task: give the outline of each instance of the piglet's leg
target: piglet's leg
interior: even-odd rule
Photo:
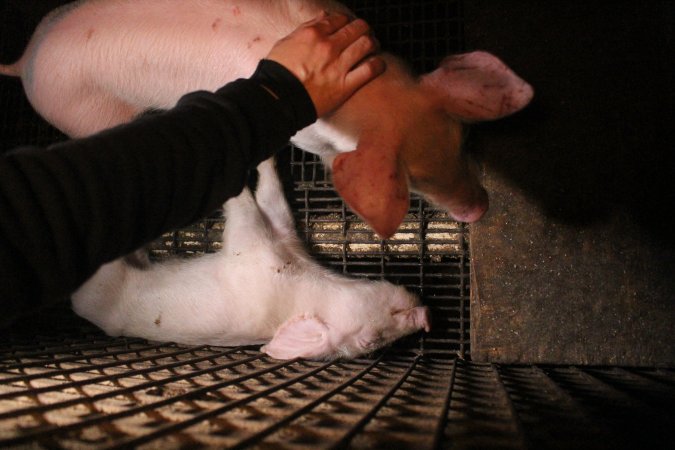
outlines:
[[[269,240],[271,236],[270,230],[257,205],[250,190],[245,187],[240,195],[227,201],[224,206],[225,216],[225,225],[223,233],[223,250],[228,257],[232,255],[237,256],[252,249]]]
[[[259,164],[258,168],[259,178],[255,196],[256,200],[261,211],[268,221],[274,233],[277,238],[289,238],[293,239],[297,237],[294,224],[292,213],[285,197],[282,185],[277,174],[274,158],[271,158]]]
[[[384,239],[391,237],[399,227],[409,208],[409,196],[407,176],[404,165],[399,157],[399,146],[392,137],[379,139],[367,136],[362,138],[356,151],[338,154],[333,163],[333,179],[335,187],[347,204],[372,227],[377,234]]]

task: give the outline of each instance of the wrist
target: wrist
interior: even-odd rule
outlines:
[[[300,80],[283,65],[273,60],[263,59],[250,79],[272,96],[289,122],[293,124],[297,131],[313,123],[317,118],[317,112],[314,104],[309,94]]]

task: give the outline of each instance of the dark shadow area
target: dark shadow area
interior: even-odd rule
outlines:
[[[21,56],[33,32],[40,21],[47,13],[60,6],[71,2],[67,0],[24,0],[20,1],[8,0],[3,0],[0,10],[3,15],[2,24],[4,29],[2,33],[5,36],[12,36],[12,39],[8,39],[2,43],[3,49],[1,63],[6,64],[13,62]]]
[[[675,215],[669,211],[675,205],[672,131],[673,111],[673,2],[590,2],[574,1],[547,3],[528,1],[508,3],[478,0],[466,3],[466,50],[486,49],[499,56],[536,89],[535,99],[528,109],[509,119],[474,126],[469,147],[482,149],[480,156],[490,172],[498,174],[520,189],[541,208],[546,216],[566,224],[583,226],[606,222],[616,215],[627,215],[648,237],[669,245],[674,243]]]

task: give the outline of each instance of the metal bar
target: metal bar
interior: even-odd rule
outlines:
[[[24,358],[33,358],[43,356],[50,356],[56,353],[71,353],[75,351],[91,350],[109,347],[115,344],[120,339],[111,339],[99,344],[93,344],[89,343],[80,345],[67,346],[62,344],[58,347],[45,347],[45,349],[39,351],[25,352],[19,352],[15,353],[10,356],[0,355],[0,359],[11,359],[18,360]],[[6,364],[0,365],[0,370],[6,370],[24,367],[30,367],[21,364],[20,362],[15,364]],[[146,341],[140,339],[131,339],[125,342],[127,346],[131,343],[142,343]],[[42,362],[38,361],[34,362],[39,364]],[[76,343],[79,341],[73,341]]]
[[[230,410],[268,395],[274,392],[294,384],[318,373],[333,365],[335,361],[331,361],[319,367],[304,374],[295,377],[287,381],[255,393],[245,398],[229,402],[222,406],[196,415],[183,421],[162,426],[147,434],[134,438],[124,440],[108,448],[111,450],[134,447],[144,444],[163,436],[180,431],[184,429],[197,424],[212,417],[220,415]],[[299,361],[296,359],[281,365],[288,365]]]
[[[136,353],[144,351],[148,351],[168,346],[165,344],[158,344],[134,350],[130,349],[109,352],[105,352],[88,355],[75,356],[49,360],[39,361],[34,364],[28,363],[21,366],[21,368],[38,367],[50,364],[60,364],[64,363],[84,360],[88,361],[88,364],[93,364],[90,359],[99,358],[104,358],[118,356],[122,354]],[[62,375],[84,370],[83,367],[68,369],[58,369],[51,371],[32,374],[19,375],[0,379],[0,383],[5,384],[20,381],[26,381],[37,378],[42,378],[48,376]],[[93,367],[97,370],[118,365],[125,365],[150,359],[156,359],[164,355],[159,356],[140,358],[122,361],[118,360],[114,362],[97,364]]]
[[[168,353],[163,353],[131,359],[121,360],[117,359],[108,363],[93,363],[89,361],[90,366],[85,366],[68,369],[59,369],[51,371],[27,375],[21,375],[0,380],[3,383],[24,382],[46,377],[51,377],[61,375],[66,375],[91,370],[95,370],[102,373],[102,369],[120,366],[129,366],[130,370],[132,364],[160,359],[188,353],[192,353],[202,347],[193,347],[195,348],[186,349]],[[134,350],[114,352],[103,354],[91,355],[84,358],[78,358],[88,360],[92,358],[100,358],[106,356],[116,356],[120,354],[131,353],[139,353],[143,351],[147,351],[168,346],[165,344],[159,344]],[[45,363],[53,364],[53,361],[45,361]],[[8,394],[0,394],[1,399]],[[58,360],[59,363],[64,361]]]
[[[598,374],[599,370],[591,369],[592,375],[614,388],[623,392],[630,392],[631,398],[637,398],[651,410],[652,414],[665,415],[673,415],[673,404],[675,401],[675,395],[668,391],[663,389],[663,385],[660,384],[651,379],[629,371],[621,367],[612,367],[611,370],[606,370]]]
[[[467,344],[465,344],[467,334],[465,323],[465,312],[467,316],[470,314],[469,309],[465,308],[466,300],[464,293],[466,289],[466,280],[470,274],[465,272],[465,255],[463,251],[460,256],[460,275],[459,279],[460,299],[460,318],[462,319],[460,322],[460,334],[462,341],[460,344],[459,353],[459,357],[464,357],[467,350]],[[464,238],[466,233],[461,232],[460,235],[461,245],[463,249],[465,246]],[[464,224],[459,226],[464,227]]]
[[[591,422],[591,418],[587,410],[573,397],[563,388],[546,372],[541,367],[534,365],[536,366],[532,366],[532,370],[549,388],[549,389],[555,393],[557,398],[556,400],[566,405],[569,411],[574,411],[575,415],[579,416],[588,422]]]
[[[448,382],[448,388],[444,397],[444,401],[438,421],[435,428],[434,437],[431,449],[440,449],[443,442],[444,434],[448,421],[448,414],[454,389],[457,365],[457,357],[453,361],[451,369],[450,378]]]
[[[421,355],[417,355],[407,370],[396,383],[371,409],[367,414],[363,417],[336,443],[329,448],[334,449],[339,449],[346,448],[354,437],[358,434],[386,403],[394,394],[406,380],[413,371],[421,357]]]
[[[533,448],[528,441],[524,429],[522,422],[516,409],[511,399],[509,392],[504,383],[498,369],[494,364],[490,364],[490,368],[495,377],[496,384],[501,392],[503,401],[508,410],[513,422],[517,436],[517,438],[520,442],[519,448]]]
[[[228,380],[201,387],[184,394],[175,396],[145,405],[114,413],[102,413],[98,416],[91,417],[73,424],[58,426],[54,425],[16,437],[0,441],[0,445],[10,446],[33,441],[41,437],[58,435],[75,430],[115,420],[151,410],[210,392],[232,384],[241,382],[260,375],[274,371],[289,365],[297,361],[297,359],[284,362],[263,370],[257,371]],[[212,367],[198,372],[180,375],[127,388],[97,395],[84,399],[91,404],[105,398],[126,394],[134,391],[169,383],[182,379],[189,378],[243,364],[264,357],[264,355],[257,355],[238,361],[234,361],[230,363]],[[61,402],[61,404],[68,403],[68,405],[80,403],[82,399],[78,401],[71,401]]]
[[[667,386],[671,388],[675,387],[675,374],[671,373],[671,377],[670,379],[657,375],[659,372],[663,372],[665,369],[659,369],[655,370],[653,374],[647,373],[643,369],[631,368],[627,368],[625,367],[620,369],[625,372],[626,372],[662,386]]]
[[[626,404],[632,408],[645,414],[649,414],[651,416],[655,416],[659,413],[652,407],[633,395],[621,390],[589,372],[576,366],[575,366],[570,369],[572,369],[590,384],[594,384],[619,401]]]
[[[41,393],[52,392],[63,389],[95,384],[104,381],[111,381],[132,376],[140,375],[192,364],[217,357],[212,355],[207,357],[201,357],[186,361],[182,361],[153,367],[133,370],[120,374],[97,377],[81,381],[65,383],[57,386],[50,386],[42,388],[32,388],[28,390],[6,393],[1,397],[35,396]],[[94,398],[98,400],[114,395],[108,392],[84,399],[75,399],[44,405],[33,406],[6,412],[0,412],[0,420],[11,417],[42,412],[53,409],[59,409],[80,403],[84,400],[89,401]],[[188,378],[212,372],[219,367],[225,368],[230,367],[230,362],[186,374],[176,375],[172,378],[144,383],[132,387],[114,391],[116,395],[137,390],[141,386],[152,387],[179,379]],[[239,349],[235,348],[222,353],[218,357],[233,353]],[[262,358],[262,355],[256,355],[249,358],[253,360]]]
[[[122,374],[110,375],[103,375],[86,380],[74,381],[64,383],[57,386],[51,386],[40,388],[31,388],[27,391],[21,391],[2,393],[0,395],[0,399],[4,399],[29,394],[35,395],[47,392],[52,392],[56,390],[62,390],[68,388],[78,387],[89,384],[94,384],[103,381],[110,381],[125,377],[147,373],[156,370],[157,367],[170,368],[189,364],[181,361],[151,368],[139,369],[133,369]],[[194,347],[183,351],[170,352],[161,356],[149,358],[152,359],[159,359],[165,357],[172,357],[178,354],[191,353],[198,350],[210,347],[206,345]],[[214,356],[202,357],[192,360],[195,362],[201,362],[201,361],[214,358]],[[238,348],[222,352],[222,356],[235,352]],[[3,413],[0,413],[0,418],[3,418]],[[126,365],[128,364],[122,363],[117,365]],[[94,369],[98,366],[93,366]]]
[[[310,411],[359,380],[373,369],[383,358],[385,354],[381,354],[376,360],[353,377],[304,406],[293,413],[278,421],[274,424],[241,441],[230,448],[234,449],[241,449],[261,440]]]
[[[582,419],[580,423],[574,423],[570,430],[578,430],[592,440],[605,442],[608,448],[613,448],[620,444],[625,444],[626,437],[631,435],[626,426],[640,416],[639,412],[629,407],[624,401],[620,407],[615,401],[610,405],[606,403],[610,399],[616,399],[611,390],[607,388],[593,378],[574,367],[552,367],[545,370],[537,368],[541,373],[545,373],[546,377],[551,379],[551,386],[562,396],[557,399],[557,409],[563,405],[567,405],[567,412]],[[652,427],[655,416],[652,412],[648,421]],[[649,444],[644,448],[650,448]]]

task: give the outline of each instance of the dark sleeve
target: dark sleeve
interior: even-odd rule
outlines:
[[[163,113],[151,115],[87,138],[60,143],[46,149],[23,148],[0,158],[0,311],[10,313],[69,295],[103,264],[130,252],[165,232],[189,224],[215,210],[228,198],[241,192],[250,169],[285,145],[293,134],[317,119],[314,107],[302,84],[281,65],[264,60],[251,79],[234,81],[215,93],[199,92],[184,96],[175,108]]]

